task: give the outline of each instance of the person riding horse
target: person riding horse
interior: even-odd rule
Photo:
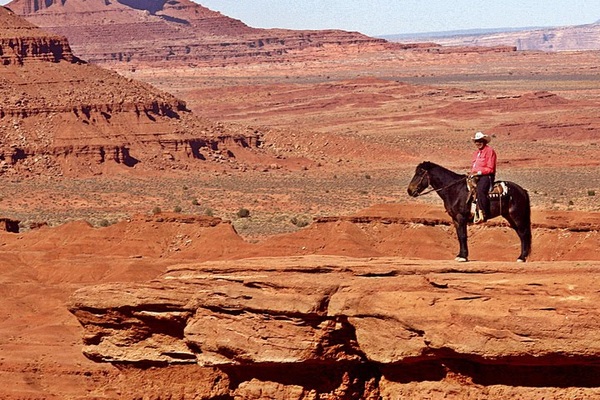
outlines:
[[[407,193],[412,197],[418,197],[433,192],[437,193],[443,201],[445,210],[451,218],[457,234],[460,248],[455,260],[461,262],[468,261],[467,224],[472,221],[470,199],[471,193],[466,182],[468,176],[454,172],[432,162],[423,161],[415,169],[415,173],[407,188]],[[531,206],[528,192],[516,183],[508,181],[502,181],[506,193],[490,200],[490,213],[486,217],[490,219],[501,215],[516,232],[521,242],[521,251],[517,261],[525,262],[531,251],[532,240],[531,223]],[[425,191],[430,186],[431,190]]]
[[[491,216],[490,207],[490,202],[488,195],[494,184],[496,169],[496,152],[489,145],[491,137],[481,132],[476,132],[472,140],[478,149],[473,154],[470,174],[476,183],[476,195],[478,212],[476,212],[474,223],[480,223],[485,222]]]

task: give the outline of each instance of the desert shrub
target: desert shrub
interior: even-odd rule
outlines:
[[[162,211],[160,207],[157,206],[152,209],[152,213],[153,215],[160,214]]]
[[[205,215],[210,216],[214,216],[214,210],[210,208],[206,208],[205,211]]]
[[[365,179],[370,180],[371,178],[372,177],[368,174],[366,174],[365,177]]]
[[[178,205],[176,206],[175,206],[173,211],[176,213],[181,213],[182,211],[182,207]]]
[[[295,216],[291,218],[290,222],[294,225],[300,228],[308,226],[310,223],[308,217],[302,216]]]
[[[588,190],[588,196],[595,196],[596,194],[597,193],[593,190]]]
[[[250,212],[248,209],[244,208],[240,208],[237,213],[237,217],[240,218],[247,218],[250,216]]]
[[[97,224],[101,227],[107,227],[111,224],[110,223],[107,219],[103,219]]]
[[[198,200],[197,199],[193,199],[191,203],[193,204],[191,205],[198,206],[200,204]]]

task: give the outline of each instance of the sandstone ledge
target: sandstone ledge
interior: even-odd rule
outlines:
[[[72,296],[69,307],[85,329],[84,354],[95,361],[142,367],[190,364],[219,368],[240,382],[274,380],[275,375],[288,374],[299,378],[286,378],[289,384],[303,386],[308,373],[317,382],[325,369],[363,380],[363,390],[373,394],[383,382],[442,379],[450,374],[460,374],[477,383],[528,386],[600,386],[597,371],[600,352],[597,277],[600,266],[597,262],[567,263],[456,263],[412,261],[393,258],[360,259],[340,257],[309,256],[280,259],[252,259],[238,261],[182,264],[171,267],[161,279],[142,284],[108,284],[81,289]]]

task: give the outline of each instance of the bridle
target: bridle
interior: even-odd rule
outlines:
[[[424,178],[427,177],[427,185],[424,187],[426,188],[430,186],[430,179],[428,173],[428,171],[424,169],[421,169],[423,172],[416,186],[418,188],[420,187],[422,183]],[[430,191],[419,193],[417,193],[417,195],[415,197],[423,195],[431,192],[431,189]]]
[[[417,194],[415,197],[417,197],[428,194],[432,192],[439,192],[455,185],[461,182],[467,178],[467,176],[465,176],[443,187],[437,189],[433,188],[431,189]],[[428,184],[426,187],[430,186],[430,180],[429,175],[427,170],[423,169],[424,172],[421,177],[416,187],[420,186],[423,181],[423,180],[427,176]]]

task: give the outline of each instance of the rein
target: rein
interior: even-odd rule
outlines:
[[[417,195],[417,197],[428,194],[432,192],[438,192],[444,190],[457,184],[468,178],[465,176],[445,186],[438,189],[433,188],[427,191],[422,192]],[[425,176],[429,174],[426,170],[425,173],[421,178],[420,182],[422,181]],[[429,176],[428,179],[429,181]]]

